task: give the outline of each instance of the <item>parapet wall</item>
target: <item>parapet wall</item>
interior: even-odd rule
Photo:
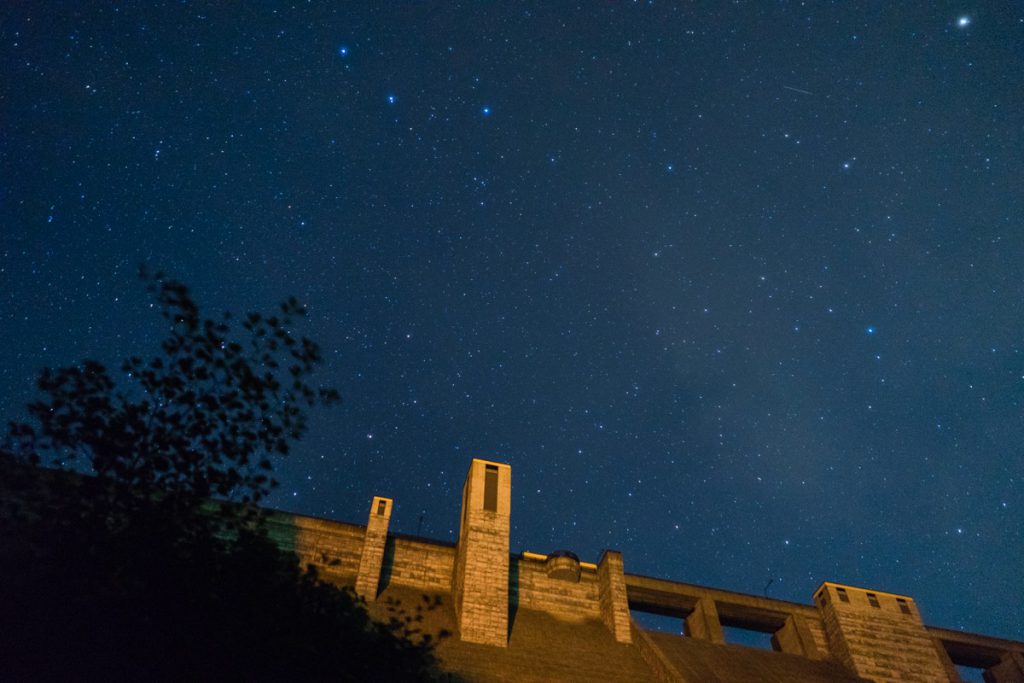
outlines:
[[[302,567],[313,564],[324,577],[346,584],[354,582],[357,575],[366,532],[365,526],[351,524],[279,512],[275,512],[269,517],[268,524],[271,537],[281,548],[295,552]]]
[[[360,561],[366,536],[367,526],[332,521],[275,511],[269,519],[270,535],[279,546],[296,554],[302,567],[312,564],[323,577],[342,585],[353,585],[359,572]],[[441,542],[388,533],[385,547],[380,578],[381,588],[391,584],[418,589],[432,593],[449,592],[454,562],[455,546]]]
[[[440,593],[449,592],[455,559],[455,547],[427,542],[422,540],[397,536],[391,536],[388,541],[388,545],[385,555],[384,579],[386,583],[418,589],[430,593]]]
[[[734,647],[725,642],[723,627],[738,627],[771,635],[772,648],[857,680],[885,683],[896,681],[960,681],[954,665],[985,668],[987,683],[1024,683],[1024,643],[925,626],[913,598],[826,582],[815,593],[813,604],[802,604],[626,573],[621,554],[607,550],[598,565],[581,562],[570,552],[509,554],[507,544],[510,494],[508,466],[474,460],[465,492],[460,545],[388,532],[392,501],[375,496],[366,526],[276,512],[269,519],[270,534],[281,547],[295,552],[303,566],[313,564],[326,580],[354,587],[369,603],[391,586],[431,593],[453,607],[458,640],[505,649],[518,609],[549,615],[562,624],[602,624],[620,647],[634,648],[658,680],[695,680],[662,655],[667,635],[647,639],[630,616],[631,611],[677,617],[690,642],[704,641],[703,650]],[[504,543],[500,558],[494,554]]]
[[[543,560],[519,557],[513,559],[510,601],[518,607],[546,612],[565,620],[576,621],[601,618],[598,581],[596,569],[584,568],[581,572],[578,582],[549,577]]]

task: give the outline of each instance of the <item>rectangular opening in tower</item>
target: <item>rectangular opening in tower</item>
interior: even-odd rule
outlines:
[[[498,478],[498,468],[494,465],[486,465],[485,470],[484,495],[484,510],[493,512],[497,510]]]
[[[378,500],[378,506],[376,514],[379,516],[384,516],[386,509],[386,501],[382,500]]]

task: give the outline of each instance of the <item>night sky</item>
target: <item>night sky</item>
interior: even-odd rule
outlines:
[[[307,332],[325,351],[321,380],[342,392],[343,406],[315,413],[307,439],[280,465],[275,507],[363,524],[374,493],[396,499],[392,530],[454,541],[462,484],[471,456],[507,462],[513,467],[513,551],[568,549],[593,562],[605,547],[623,551],[627,571],[763,594],[807,603],[822,580],[913,595],[930,625],[1024,638],[1024,337],[1024,6],[1017,2],[707,2],[465,3],[443,2],[194,3],[146,2],[3,2],[0,11],[0,417],[22,418],[38,369],[92,357],[117,367],[120,357],[153,352],[163,330],[135,273],[142,262],[184,281],[207,312],[269,310],[291,293],[309,306]]]

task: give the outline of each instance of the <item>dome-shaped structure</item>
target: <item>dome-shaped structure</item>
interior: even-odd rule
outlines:
[[[567,581],[577,583],[580,579],[581,571],[580,560],[574,553],[564,550],[558,550],[549,554],[545,564],[548,577],[559,580]]]

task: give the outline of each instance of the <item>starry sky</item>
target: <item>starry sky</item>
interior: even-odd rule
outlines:
[[[392,530],[454,540],[461,487],[471,456],[508,462],[513,467],[513,551],[568,549],[593,562],[604,547],[623,551],[627,571],[764,594],[805,603],[824,579],[914,596],[928,624],[1020,639],[1024,620],[1020,575],[1024,560],[1024,191],[1024,6],[1016,2],[376,2],[212,3],[146,2],[4,2],[0,21],[0,413],[22,418],[38,369],[92,357],[107,363],[153,350],[163,331],[135,274],[141,262],[182,279],[208,312],[267,310],[291,293],[310,307],[306,331],[324,347],[323,383],[341,391],[344,405],[314,414],[308,436],[278,468],[282,485],[270,502],[291,511],[363,523],[374,493],[396,499]]]

